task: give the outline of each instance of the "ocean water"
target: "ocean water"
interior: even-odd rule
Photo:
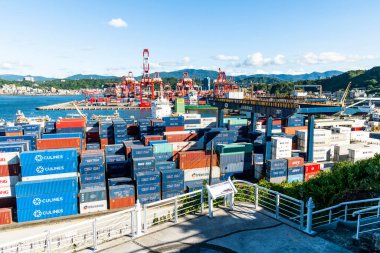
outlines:
[[[16,117],[15,115],[18,110],[20,110],[28,117],[39,116],[43,116],[48,115],[54,120],[58,119],[58,117],[64,117],[70,114],[77,114],[78,112],[74,110],[72,111],[40,111],[36,110],[37,107],[60,103],[77,100],[78,101],[85,99],[83,96],[0,96],[0,119],[4,119],[8,121],[14,121]],[[122,110],[118,112],[122,118],[129,118],[133,116],[137,119],[142,118],[151,117],[151,110]],[[95,111],[81,111],[89,117],[93,115],[111,115],[116,111],[108,110],[105,111],[99,110]],[[200,113],[204,117],[216,117],[216,110],[201,110],[199,111],[193,110],[188,113]]]

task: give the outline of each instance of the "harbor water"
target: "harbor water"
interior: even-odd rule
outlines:
[[[78,114],[78,112],[74,110],[72,111],[40,111],[36,110],[37,107],[44,106],[61,103],[72,101],[79,101],[84,99],[84,96],[0,96],[0,119],[4,119],[7,121],[14,121],[16,117],[15,115],[19,109],[21,111],[28,117],[43,116],[48,115],[51,119],[55,120],[59,117],[65,117],[69,116],[73,114]],[[122,118],[129,118],[132,116],[136,119],[151,117],[151,110],[120,110],[119,113]],[[82,113],[86,114],[90,119],[92,115],[112,115],[116,111],[110,110],[97,110],[95,111],[82,111]],[[216,110],[199,110],[201,111],[192,110],[191,113],[199,113],[206,117],[216,117]]]

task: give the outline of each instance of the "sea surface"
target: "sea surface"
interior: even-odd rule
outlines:
[[[4,119],[8,121],[14,121],[16,118],[15,114],[16,114],[18,110],[22,111],[26,117],[43,116],[48,115],[52,120],[56,120],[59,117],[71,117],[72,114],[78,114],[78,112],[74,110],[66,111],[42,111],[36,110],[37,107],[60,103],[62,103],[76,100],[77,101],[83,100],[85,96],[0,96],[0,119]],[[119,113],[122,118],[129,118],[132,116],[137,119],[149,117],[151,116],[151,110],[120,110]],[[112,115],[116,111],[108,110],[105,111],[99,110],[95,111],[81,111],[89,117],[93,115]],[[188,113],[200,113],[204,117],[216,117],[216,110],[193,110]]]

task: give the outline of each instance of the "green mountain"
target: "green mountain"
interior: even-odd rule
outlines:
[[[351,82],[351,88],[364,88],[373,92],[380,92],[380,66],[378,67],[374,67],[368,70],[359,70],[349,71],[344,73],[337,76],[322,80],[318,80],[307,83],[321,84],[324,90],[334,91],[346,88],[349,82]]]
[[[119,77],[113,76],[105,76],[93,74],[85,75],[81,74],[78,74],[64,78],[70,80],[74,80],[91,79],[95,80],[108,79],[115,79]]]
[[[2,74],[4,75],[0,75],[0,79],[2,80],[11,81],[22,81],[25,76],[20,75],[6,74]],[[40,76],[33,76],[35,81],[40,82],[52,80],[55,78],[51,78]]]

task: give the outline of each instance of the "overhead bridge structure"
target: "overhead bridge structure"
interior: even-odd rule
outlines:
[[[208,103],[213,106],[218,108],[218,118],[217,122],[219,127],[223,125],[224,115],[224,109],[236,110],[248,112],[251,114],[251,132],[256,130],[256,124],[258,115],[263,114],[268,117],[267,121],[265,134],[266,138],[264,157],[265,160],[270,159],[271,153],[271,142],[272,122],[272,118],[286,118],[294,114],[303,114],[308,116],[308,128],[307,151],[307,161],[313,162],[314,123],[314,115],[332,115],[340,112],[344,109],[340,104],[327,101],[320,98],[297,98],[289,96],[261,96],[257,97],[240,99],[231,99],[220,97],[209,98]]]

